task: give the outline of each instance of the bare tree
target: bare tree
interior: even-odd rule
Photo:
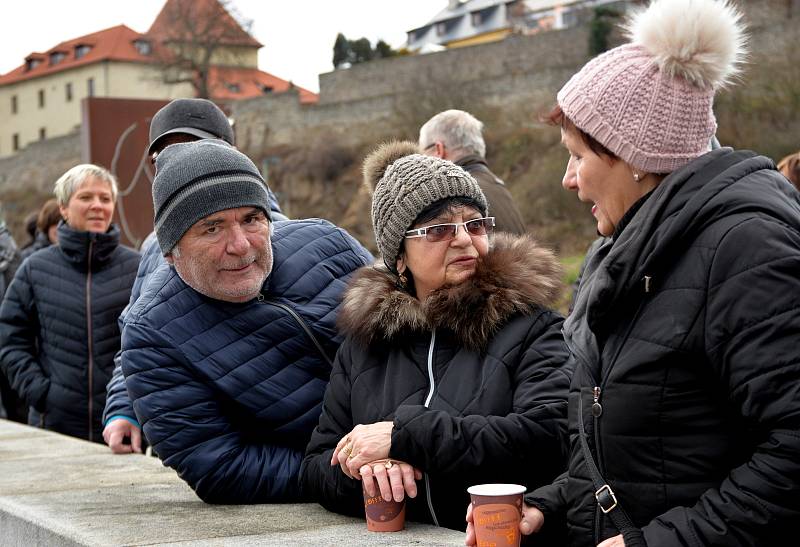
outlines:
[[[211,75],[217,66],[241,66],[252,50],[262,45],[249,34],[253,20],[247,20],[235,11],[230,0],[168,0],[147,34],[153,42],[153,55],[160,67],[162,81],[169,84],[190,83],[194,88],[197,97],[209,98],[213,95]]]

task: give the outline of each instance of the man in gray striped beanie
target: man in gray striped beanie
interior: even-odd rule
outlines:
[[[202,140],[168,146],[157,157],[157,172],[152,189],[155,214],[155,230],[161,250],[169,263],[173,264],[184,282],[206,296],[229,302],[245,302],[257,296],[272,267],[272,256],[269,229],[270,211],[267,187],[258,170],[248,157],[220,140]]]

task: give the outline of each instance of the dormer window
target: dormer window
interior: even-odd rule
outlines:
[[[229,83],[231,84],[227,84],[227,87],[230,92],[235,93],[239,93],[241,92],[240,85],[236,83]]]
[[[50,52],[49,61],[50,65],[55,65],[59,63],[66,57],[66,53],[62,51],[56,51],[51,53]]]
[[[39,58],[35,58],[31,57],[26,59],[26,71],[29,71],[34,69],[40,65],[42,61],[43,60]]]
[[[262,88],[262,92],[265,94],[269,94],[273,92],[274,90],[275,89],[271,86],[267,85],[263,85]]]
[[[91,46],[83,44],[75,46],[75,59],[79,59],[86,55],[90,50]]]
[[[134,46],[140,55],[147,56],[152,55],[152,46],[150,41],[142,39],[138,39],[133,42]]]

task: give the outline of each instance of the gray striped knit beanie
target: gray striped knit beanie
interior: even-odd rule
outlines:
[[[206,139],[199,141],[169,145],[156,158],[157,174],[153,182],[152,191],[155,216],[155,229],[160,248],[164,254],[169,253],[192,225],[207,216],[222,210],[250,206],[262,209],[269,219],[270,212],[267,187],[258,170],[249,158],[223,141]]]
[[[436,202],[446,198],[463,197],[474,199],[481,207],[481,213],[485,215],[488,208],[486,198],[474,178],[460,167],[447,160],[419,154],[417,143],[393,141],[382,145],[365,159],[363,170],[365,184],[372,194],[372,220],[377,246],[387,266],[394,268],[405,233],[424,209]]]

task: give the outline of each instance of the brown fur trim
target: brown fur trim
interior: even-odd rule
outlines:
[[[514,315],[528,313],[537,307],[548,308],[554,304],[562,288],[560,265],[551,251],[538,246],[530,236],[513,236],[506,234],[497,234],[489,254],[480,261],[473,277],[459,285],[443,287],[433,292],[424,303],[396,286],[394,276],[381,266],[364,267],[356,273],[345,294],[339,314],[339,325],[343,332],[356,338],[367,344],[377,340],[392,340],[404,334],[440,328],[451,330],[465,347],[479,351],[485,348],[492,336]]]
[[[363,182],[370,195],[372,195],[375,187],[383,176],[387,168],[399,158],[414,154],[419,153],[419,148],[417,144],[410,141],[400,141],[394,140],[382,144],[365,158],[363,166]]]

